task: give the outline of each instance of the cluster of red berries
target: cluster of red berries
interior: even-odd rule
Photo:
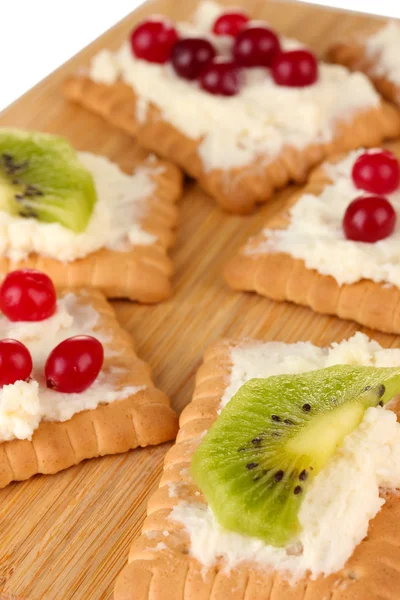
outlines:
[[[225,13],[218,18],[213,25],[212,30],[213,35],[234,37],[232,52],[230,59],[219,57],[216,49],[209,39],[198,37],[180,38],[176,29],[172,23],[164,19],[154,18],[144,22],[134,29],[131,35],[131,48],[136,57],[153,63],[164,64],[169,61],[177,74],[182,78],[192,81],[197,80],[202,89],[214,95],[232,96],[239,93],[241,80],[240,73],[241,68],[262,67],[269,68],[275,83],[282,86],[303,87],[314,84],[318,78],[318,64],[314,55],[306,49],[283,51],[277,34],[270,28],[258,24],[252,24],[248,16],[242,12],[234,11]]]
[[[97,377],[102,367],[104,355],[103,346],[96,338],[89,336],[74,336],[63,341],[52,350],[45,364],[45,374],[47,387],[56,391],[66,393],[79,393],[90,387]],[[12,321],[42,321],[51,317],[57,309],[55,288],[49,276],[30,268],[11,272],[5,279],[0,289],[0,308],[6,317]],[[19,341],[12,339],[2,339],[0,343],[0,386],[9,385],[21,380],[28,380],[32,374],[33,363],[31,355],[27,347]]]
[[[396,157],[389,151],[382,150],[366,152],[357,159],[352,170],[352,178],[356,187],[372,194],[359,197],[352,201],[346,210],[343,220],[343,228],[347,239],[369,243],[374,243],[391,235],[395,228],[397,217],[393,206],[385,196],[398,190],[400,186],[400,166]]]

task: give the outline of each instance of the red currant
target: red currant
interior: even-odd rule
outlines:
[[[13,339],[4,339],[0,341],[0,386],[12,384],[20,380],[25,380],[29,378],[31,374],[33,365],[31,355],[25,345]]]
[[[234,58],[237,65],[244,67],[269,67],[276,56],[280,53],[281,49],[279,39],[275,32],[266,27],[257,26],[253,26],[241,30],[235,40],[233,51]]]
[[[168,61],[172,47],[178,40],[178,34],[173,24],[166,20],[162,19],[152,19],[144,22],[134,29],[131,35],[131,45],[133,53],[137,58],[143,59],[149,62],[163,64]]]
[[[214,60],[206,68],[200,76],[200,85],[202,89],[214,95],[231,96],[237,95],[240,90],[240,71],[234,63],[230,62]]]
[[[352,176],[355,185],[358,189],[362,189],[377,194],[389,194],[397,190],[400,185],[400,165],[395,155],[388,151],[382,150],[378,151],[369,151],[361,155],[356,161],[353,167]]]
[[[49,318],[55,313],[56,307],[56,292],[52,281],[45,273],[31,269],[23,269],[9,273],[0,288],[0,307],[3,313],[12,321],[40,321]]]
[[[53,349],[48,358],[45,365],[45,372],[47,387],[58,392],[67,393],[78,393],[82,392],[91,386],[97,377],[102,367],[104,356],[104,352],[102,344],[94,337],[81,335],[69,338],[65,340]]]
[[[360,197],[352,201],[346,210],[343,221],[343,226],[346,238],[350,240],[369,243],[373,243],[383,239],[391,235],[394,230],[396,223],[396,214],[394,209],[390,202],[385,198],[380,196],[367,196]]]
[[[280,86],[297,87],[303,87],[313,85],[318,79],[318,63],[314,55],[309,50],[294,50],[280,53],[274,60],[272,66],[272,75],[275,82]]]
[[[241,30],[246,26],[249,21],[248,15],[238,11],[233,11],[222,14],[215,22],[212,29],[213,33],[220,36],[223,35],[227,36],[236,37]]]
[[[190,80],[197,79],[205,68],[216,55],[216,52],[213,46],[208,40],[200,38],[188,38],[177,42],[174,46],[171,53],[171,59],[172,65],[177,74],[183,78]]]

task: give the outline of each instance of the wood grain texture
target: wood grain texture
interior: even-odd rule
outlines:
[[[127,560],[130,543],[140,532],[144,519],[147,499],[158,483],[167,445],[83,463],[57,475],[36,477],[26,483],[12,484],[0,492],[0,600],[111,600],[115,578]],[[318,315],[307,309],[270,301],[254,295],[231,292],[221,278],[223,266],[248,237],[258,231],[267,218],[273,216],[294,188],[283,191],[256,214],[247,218],[226,215],[193,184],[189,183],[182,203],[177,245],[172,253],[175,269],[173,297],[164,304],[152,307],[120,302],[115,303],[119,320],[135,338],[139,355],[152,366],[155,384],[172,398],[174,408],[181,410],[189,401],[194,387],[194,376],[206,346],[221,336],[247,336],[291,342],[308,339],[322,345],[348,337],[357,329],[354,324],[330,317]],[[99,152],[130,167],[145,154],[126,136],[106,125],[101,119],[65,102],[61,90],[63,79],[103,46],[118,47],[137,19],[153,11],[169,13],[174,17],[190,13],[194,6],[187,0],[161,0],[152,3],[124,21],[52,75],[3,113],[0,124],[40,129],[65,135],[79,149]],[[327,11],[303,4],[279,4],[262,0],[234,0],[251,10],[263,5],[271,23],[287,35],[296,36],[321,53],[344,26],[363,27],[370,20],[366,17]],[[400,341],[393,336],[367,332],[385,346],[400,345]]]

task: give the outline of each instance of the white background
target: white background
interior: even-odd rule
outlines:
[[[0,110],[1,110],[114,24],[143,2],[139,0],[38,0],[0,0],[2,4],[0,42],[1,83],[0,90]],[[360,11],[400,18],[400,0],[316,0],[316,4]]]

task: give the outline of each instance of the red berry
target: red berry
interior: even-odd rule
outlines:
[[[214,60],[206,68],[200,76],[200,85],[202,89],[214,95],[231,96],[237,95],[240,90],[240,71],[235,64],[236,63]]]
[[[254,67],[261,66],[266,67],[270,66],[274,58],[280,53],[281,49],[279,39],[275,32],[266,27],[256,26],[241,29],[235,40],[233,51],[234,58],[237,65],[244,67]]]
[[[45,365],[45,372],[47,387],[56,391],[64,393],[79,393],[90,387],[96,379],[102,367],[104,356],[104,352],[102,344],[94,337],[81,335],[66,339],[53,349],[48,358]]]
[[[183,78],[190,80],[197,79],[205,68],[216,55],[216,52],[213,46],[208,40],[200,38],[188,38],[177,42],[174,46],[171,53],[171,62],[173,67],[177,74]]]
[[[33,365],[31,355],[25,345],[13,339],[4,339],[0,341],[0,386],[12,384],[20,380],[25,380],[29,378],[31,374]]]
[[[383,239],[391,235],[394,230],[396,223],[396,214],[394,209],[390,202],[385,198],[380,196],[368,196],[357,198],[351,202],[346,211],[343,220],[343,226],[346,238],[350,240],[369,243],[373,243]]]
[[[9,273],[0,288],[0,307],[3,313],[12,321],[40,321],[49,318],[55,313],[56,307],[56,292],[52,281],[45,273],[31,269],[23,269]]]
[[[352,176],[355,185],[358,189],[362,189],[377,194],[389,194],[397,190],[400,185],[400,165],[395,155],[388,151],[382,150],[378,151],[369,151],[360,156],[356,161],[353,167]]]
[[[283,52],[274,59],[272,66],[272,75],[275,82],[280,86],[297,87],[304,87],[314,84],[318,79],[318,63],[314,55],[309,50],[292,50],[294,51]]]
[[[134,55],[138,58],[143,59],[149,62],[163,64],[168,61],[172,47],[178,40],[178,34],[173,24],[166,20],[160,19],[152,19],[144,22],[134,29],[131,35],[131,45]]]
[[[233,11],[222,14],[215,22],[212,30],[214,34],[219,35],[223,35],[227,36],[236,37],[241,30],[246,26],[249,21],[248,15],[238,11]]]

